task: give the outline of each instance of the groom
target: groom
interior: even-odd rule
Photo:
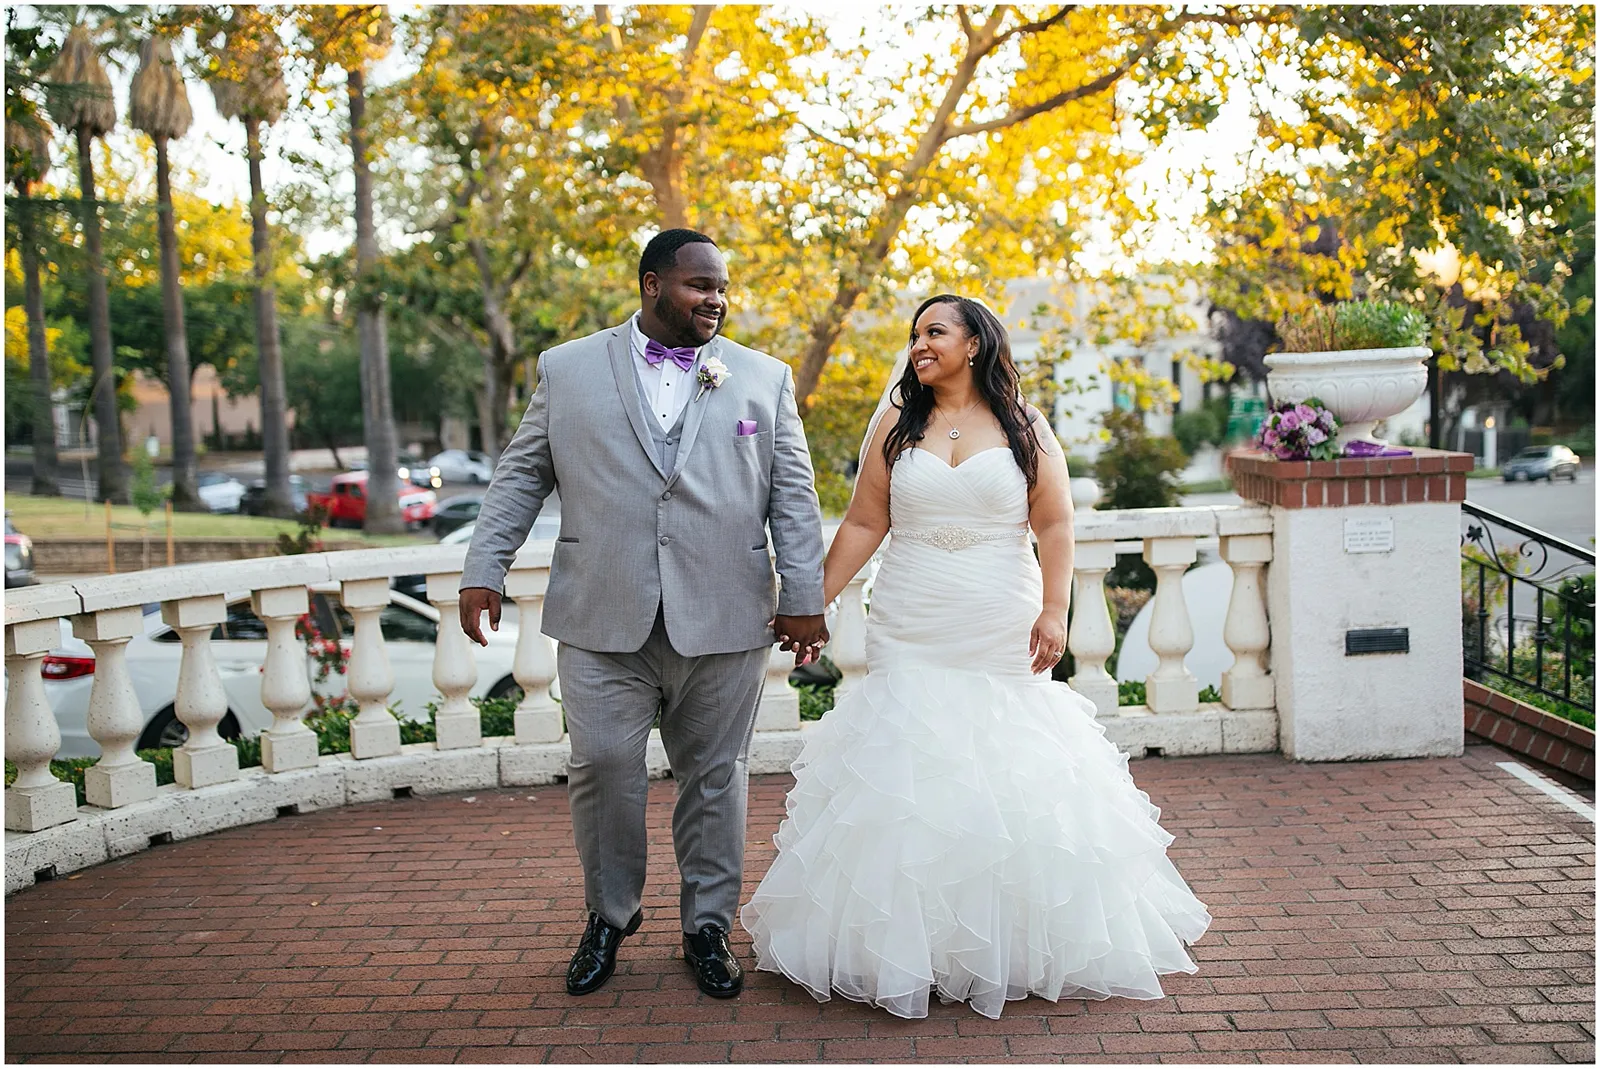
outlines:
[[[821,515],[789,370],[783,362],[718,336],[727,310],[728,275],[723,257],[707,236],[674,228],[649,241],[639,263],[640,311],[624,324],[546,351],[539,360],[539,383],[520,427],[496,466],[464,563],[460,604],[462,627],[481,644],[480,614],[498,628],[504,575],[550,493],[559,489],[562,511],[543,614],[543,631],[558,641],[558,674],[570,743],[569,802],[585,883],[588,925],[567,972],[568,993],[594,992],[612,976],[619,944],[639,928],[646,871],[646,743],[656,717],[678,788],[672,834],[681,876],[680,911],[685,956],[703,992],[723,999],[740,993],[744,975],[727,942],[741,891],[746,815],[747,751],[774,634],[801,664],[824,645]],[[768,546],[769,529],[782,585],[776,589]]]

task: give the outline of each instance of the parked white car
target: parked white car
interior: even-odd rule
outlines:
[[[220,472],[201,472],[197,478],[197,490],[200,498],[212,513],[235,513],[239,511],[246,491],[245,485],[233,476]]]
[[[524,544],[556,538],[560,532],[560,517],[540,515],[535,521],[529,532]],[[439,544],[448,545],[469,543],[475,529],[475,522],[470,522],[455,529],[440,538]]]
[[[265,624],[253,613],[247,594],[229,597],[227,620],[213,630],[212,648],[228,699],[228,713],[219,729],[225,737],[252,736],[270,726],[274,718],[261,702],[261,668],[267,648]],[[145,608],[145,633],[129,641],[126,654],[130,676],[146,721],[137,749],[182,745],[189,732],[175,717],[174,705],[181,652],[180,636],[163,622],[155,606]],[[436,608],[392,590],[390,605],[381,612],[380,624],[396,684],[389,700],[407,719],[426,720],[426,704],[439,698],[431,677],[438,619]],[[63,641],[43,662],[44,685],[62,734],[60,757],[98,756],[101,748],[87,733],[87,713],[94,672],[94,652],[72,634],[63,620]],[[504,620],[499,631],[485,631],[489,647],[475,649],[479,677],[469,696],[518,696],[521,692],[511,675],[517,629]],[[349,652],[355,623],[340,602],[338,584],[324,584],[311,588],[310,612],[324,635],[338,628],[342,648]],[[314,691],[334,698],[345,693],[346,677],[334,673],[321,683],[315,681],[317,666],[308,655],[306,668]]]
[[[480,452],[455,449],[448,449],[434,456],[429,463],[445,481],[485,484],[490,481],[493,471],[493,464],[488,456]]]

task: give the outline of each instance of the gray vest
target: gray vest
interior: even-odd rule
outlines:
[[[630,364],[633,368],[637,400],[644,417],[644,423],[651,436],[654,449],[663,469],[670,475],[675,469],[686,416],[692,403],[683,405],[676,421],[670,429],[664,429],[645,395],[635,359],[630,359]]]

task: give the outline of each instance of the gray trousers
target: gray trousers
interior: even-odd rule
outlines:
[[[645,646],[632,653],[597,653],[562,644],[558,648],[558,667],[565,718],[570,739],[569,798],[576,844],[584,872],[586,906],[613,926],[624,927],[641,904],[646,878],[647,742],[656,714],[678,792],[673,818],[673,840],[681,878],[680,912],[683,931],[693,933],[710,923],[732,931],[742,887],[748,784],[747,754],[770,648],[686,658],[671,647],[660,612]]]

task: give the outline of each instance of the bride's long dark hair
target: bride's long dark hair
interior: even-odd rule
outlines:
[[[937,304],[954,305],[969,335],[978,340],[978,350],[973,360],[973,379],[980,394],[1001,425],[1015,461],[1024,474],[1030,491],[1036,483],[1038,468],[1037,451],[1039,444],[1019,391],[1019,374],[1012,359],[1007,332],[996,316],[980,302],[952,294],[940,294],[925,300],[912,317],[911,332],[926,309]],[[898,385],[897,421],[884,442],[883,453],[886,465],[891,467],[900,454],[923,440],[934,405],[934,391],[922,385],[909,359]]]

